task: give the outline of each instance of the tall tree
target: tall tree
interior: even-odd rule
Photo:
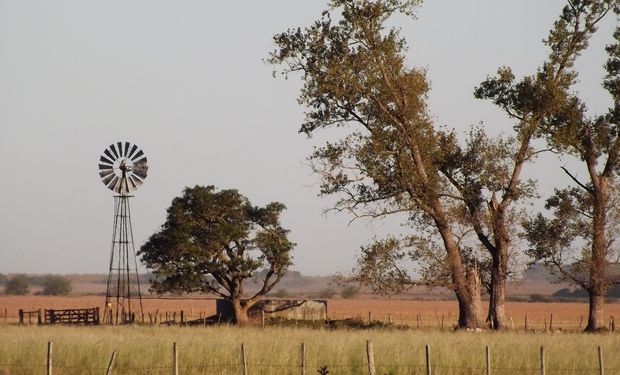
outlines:
[[[235,190],[216,191],[213,186],[197,186],[184,189],[183,196],[174,199],[168,211],[167,218],[160,231],[152,235],[139,251],[143,261],[157,278],[153,282],[153,287],[157,292],[176,291],[213,293],[229,301],[234,309],[236,323],[244,323],[248,319],[247,310],[278,283],[291,263],[291,252],[295,245],[287,237],[289,231],[281,227],[279,219],[285,207],[282,203],[274,202],[262,207],[253,206],[248,199]],[[244,282],[247,278],[263,284],[255,294],[244,299]],[[258,272],[266,268],[267,272]]]
[[[610,209],[610,197],[620,169],[620,28],[616,28],[614,35],[614,43],[606,48],[609,58],[605,67],[607,72],[602,85],[611,95],[613,102],[612,106],[607,113],[592,117],[588,115],[587,106],[578,96],[578,94],[567,89],[559,110],[547,118],[544,129],[549,143],[559,150],[579,158],[587,171],[587,180],[583,181],[579,179],[574,171],[563,168],[564,172],[573,180],[578,188],[559,190],[547,205],[555,209],[555,220],[588,223],[576,235],[588,238],[589,249],[580,266],[587,271],[588,279],[582,284],[589,294],[589,316],[586,330],[595,331],[604,327],[603,315],[604,297],[611,284],[606,270],[612,251],[608,229]],[[611,9],[620,15],[620,2],[611,0],[589,2],[591,7],[598,7],[600,15],[595,21]],[[562,209],[568,206],[587,217],[587,221],[566,216]],[[577,3],[574,8],[585,7],[582,3]],[[595,22],[591,22],[591,29],[595,30]],[[553,225],[553,221],[546,224]]]
[[[304,84],[298,101],[309,109],[299,132],[310,135],[322,128],[347,127],[348,134],[315,150],[310,159],[322,179],[321,194],[339,196],[335,209],[350,212],[357,217],[363,216],[376,218],[399,213],[409,215],[414,226],[425,228],[432,226],[434,236],[439,235],[450,283],[459,303],[458,327],[477,328],[483,325],[477,267],[463,256],[455,231],[458,224],[453,218],[453,189],[441,172],[441,162],[451,144],[444,142],[444,135],[435,129],[427,113],[426,98],[429,88],[424,70],[406,67],[404,55],[406,44],[395,28],[385,27],[386,22],[397,12],[412,16],[419,0],[332,0],[320,19],[305,29],[292,29],[273,37],[277,48],[270,56],[270,62],[284,67],[284,74],[295,72],[302,74]],[[332,18],[333,13],[338,13],[336,22]]]
[[[455,184],[463,193],[473,226],[481,242],[491,255],[491,309],[489,314],[495,328],[501,329],[507,326],[504,304],[506,280],[508,272],[508,250],[512,239],[509,228],[509,213],[517,200],[533,196],[533,191],[527,189],[528,184],[520,183],[523,167],[538,153],[531,148],[531,141],[539,136],[547,118],[562,110],[568,97],[567,91],[575,81],[577,75],[573,69],[575,60],[587,48],[589,39],[596,30],[596,25],[602,18],[617,2],[616,0],[576,1],[569,1],[544,42],[551,49],[548,58],[535,74],[516,81],[510,68],[500,68],[496,76],[487,78],[475,91],[475,97],[482,99],[488,99],[505,111],[508,116],[516,120],[514,142],[510,152],[510,162],[502,167],[502,171],[491,185],[481,183],[484,179],[475,178],[477,171],[466,171]],[[481,213],[489,219],[487,229],[482,225]],[[470,169],[467,161],[457,165]],[[480,203],[487,201],[486,208]],[[468,184],[467,179],[474,182]]]

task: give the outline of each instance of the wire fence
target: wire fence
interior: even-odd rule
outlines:
[[[365,361],[354,364],[331,362],[322,363],[307,360],[305,343],[301,343],[297,364],[254,361],[248,361],[245,344],[239,345],[239,362],[216,362],[190,365],[179,362],[179,348],[175,342],[172,343],[170,365],[146,366],[133,366],[129,364],[117,364],[117,353],[113,352],[107,366],[78,365],[62,362],[62,358],[53,358],[53,342],[47,342],[47,354],[45,363],[9,363],[0,361],[0,374],[83,374],[173,374],[214,374],[223,375],[274,374],[323,374],[363,374],[374,375],[419,374],[423,375],[460,374],[482,374],[486,375],[497,374],[616,374],[620,373],[620,368],[604,366],[602,346],[597,347],[598,366],[589,367],[581,365],[571,367],[547,366],[544,346],[540,346],[538,365],[506,366],[502,364],[502,360],[491,362],[491,349],[488,345],[480,356],[484,358],[481,366],[447,364],[433,361],[429,344],[425,346],[424,359],[416,363],[405,363],[375,362],[373,343],[366,340]]]

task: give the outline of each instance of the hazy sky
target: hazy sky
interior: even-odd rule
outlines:
[[[282,222],[298,245],[294,254],[294,268],[305,274],[322,275],[351,269],[357,249],[375,235],[403,230],[396,223],[358,222],[348,225],[350,217],[343,214],[322,214],[330,201],[316,196],[319,177],[311,175],[305,159],[315,145],[329,138],[329,131],[309,140],[297,133],[304,114],[296,100],[301,83],[298,77],[272,79],[272,68],[262,61],[273,48],[272,36],[288,27],[306,26],[320,15],[327,2],[315,0],[208,1],[190,0],[164,1],[0,0],[0,273],[107,273],[112,228],[113,194],[98,180],[97,163],[100,154],[111,142],[128,140],[142,147],[149,159],[149,177],[131,201],[136,248],[164,222],[166,208],[184,187],[197,184],[238,189],[257,205],[279,200],[288,206]],[[415,21],[401,16],[395,21],[409,42],[408,63],[426,68],[433,86],[429,104],[437,123],[465,131],[469,125],[483,121],[494,132],[510,131],[511,122],[490,103],[473,99],[473,88],[501,65],[510,65],[518,76],[533,72],[547,53],[541,42],[564,4],[563,0],[426,0]],[[579,60],[581,94],[596,111],[604,111],[611,101],[600,86],[605,57],[603,46],[610,41],[616,17],[609,15],[586,55]],[[571,182],[558,171],[563,162],[550,157],[526,171],[529,176],[539,177],[544,195],[554,184]]]

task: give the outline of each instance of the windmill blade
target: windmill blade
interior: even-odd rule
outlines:
[[[128,154],[130,144],[129,142],[125,142],[124,147],[124,155],[127,156]]]
[[[105,151],[104,149],[104,153],[109,159],[110,160],[111,160],[110,164],[111,164],[115,163],[112,161],[116,160],[116,156],[115,158],[107,148]]]
[[[143,184],[143,181],[141,180],[136,176],[132,174],[129,177],[131,181],[134,185],[136,188]]]
[[[117,142],[117,147],[120,157],[123,157],[124,156],[123,151],[122,142]]]
[[[133,146],[130,152],[127,156],[127,158],[131,159],[132,156],[138,148],[137,145],[133,145]]]
[[[112,179],[107,185],[107,187],[111,190],[115,191],[115,187],[119,179],[119,177],[114,175]]]
[[[98,164],[99,170],[113,170],[113,166],[112,165],[102,164]]]
[[[132,191],[137,189],[137,186],[133,179],[131,175],[129,175],[129,177],[127,179],[129,183],[128,186],[130,187],[130,191]]]
[[[106,169],[104,170],[100,170],[99,173],[100,177],[103,178],[104,178],[110,175],[110,174],[114,174],[114,171],[111,169]]]
[[[113,154],[114,154],[116,160],[117,159],[120,157],[116,149],[115,150],[115,145],[113,144],[112,143],[109,147]]]
[[[113,161],[109,159],[108,159],[103,155],[101,155],[99,161],[103,163],[106,163],[110,165],[113,165]]]
[[[115,176],[115,174],[113,173],[110,174],[102,178],[102,181],[107,187],[109,184]]]
[[[144,155],[143,151],[141,150],[139,150],[137,154],[132,158],[130,159],[134,162],[137,161],[140,157]]]

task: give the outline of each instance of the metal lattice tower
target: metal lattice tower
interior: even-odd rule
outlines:
[[[99,159],[99,173],[103,183],[111,190],[118,194],[114,196],[114,222],[103,322],[109,324],[123,324],[135,322],[136,312],[142,315],[142,300],[131,220],[131,212],[129,203],[130,193],[143,183],[148,171],[147,160],[142,150],[128,142],[117,142],[106,149]]]

